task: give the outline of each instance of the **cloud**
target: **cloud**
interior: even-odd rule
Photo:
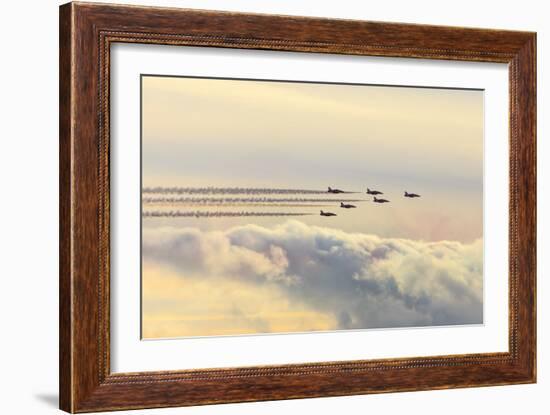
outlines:
[[[177,229],[169,228],[144,230],[143,249],[144,260],[169,268],[179,275],[215,285],[221,281],[231,281],[284,294],[285,300],[301,309],[305,307],[330,318],[334,325],[333,329],[354,329],[469,324],[482,323],[483,299],[483,245],[481,239],[469,244],[450,241],[427,242],[350,233],[306,224],[292,220],[272,228],[250,225],[236,227],[223,231],[204,231],[194,228]]]
[[[329,314],[313,310],[306,305],[290,301],[285,292],[272,285],[266,284],[252,284],[238,279],[222,278],[205,278],[187,277],[181,273],[158,264],[144,261],[143,268],[142,334],[144,338],[170,338],[186,336],[210,336],[267,333],[324,331],[334,329],[337,325],[334,318]]]

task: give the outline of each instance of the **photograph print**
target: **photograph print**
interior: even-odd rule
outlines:
[[[404,328],[483,324],[483,90],[248,79],[209,78],[141,75],[141,113],[142,339]]]

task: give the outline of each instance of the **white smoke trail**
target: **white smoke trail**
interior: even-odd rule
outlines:
[[[149,202],[148,205],[176,205],[179,207],[208,207],[212,206],[237,207],[284,207],[290,208],[309,207],[333,207],[336,205],[334,203],[330,204],[326,203],[325,204],[319,203],[318,204],[314,203],[261,203],[263,202],[255,203],[233,202],[222,203],[224,204],[216,203],[211,203],[207,202],[201,203],[185,203],[187,202],[173,203]]]
[[[142,193],[173,194],[252,194],[325,194],[329,193],[325,190],[292,189],[262,188],[252,188],[230,187],[146,187],[142,189]],[[342,192],[349,194],[358,192]]]
[[[194,217],[198,218],[202,217],[209,218],[232,217],[244,217],[246,216],[261,217],[296,216],[305,216],[314,215],[311,213],[302,213],[280,212],[252,212],[248,211],[234,212],[201,211],[144,211],[141,216],[145,218],[164,217]]]
[[[156,203],[180,204],[195,205],[229,205],[252,204],[270,204],[282,206],[287,204],[296,205],[307,203],[324,203],[347,202],[362,202],[367,200],[355,199],[329,198],[281,198],[259,197],[162,197],[145,197],[141,200],[145,203],[155,204]]]

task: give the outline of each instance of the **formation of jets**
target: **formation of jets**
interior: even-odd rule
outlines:
[[[373,195],[373,202],[376,203],[382,204],[386,203],[390,203],[390,200],[385,199],[376,197],[378,195],[383,195],[384,193],[380,191],[367,188],[366,194]],[[328,187],[327,193],[338,194],[347,193],[340,189],[335,189]],[[404,190],[404,197],[409,198],[417,198],[421,197],[420,195],[415,193],[410,193]],[[340,202],[340,208],[348,209],[352,208],[356,208],[357,206]],[[320,214],[322,216],[337,216],[337,214],[330,212],[326,212],[321,209]]]

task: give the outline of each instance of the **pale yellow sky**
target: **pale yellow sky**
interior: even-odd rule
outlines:
[[[321,189],[331,186],[362,193],[359,197],[368,199],[364,193],[367,187],[381,189],[392,204],[367,217],[353,211],[332,221],[329,226],[390,236],[435,240],[444,239],[470,241],[482,236],[483,144],[483,91],[392,87],[160,77],[144,76],[143,81],[143,186],[173,186],[290,187]],[[244,222],[234,219],[211,222],[181,219],[179,224],[208,228],[233,226]],[[401,197],[405,190],[426,196],[412,203]],[[279,223],[279,218],[258,219],[265,224]],[[317,225],[319,218],[306,217],[304,221]]]
[[[143,118],[144,184],[160,184],[162,180],[194,182],[214,181],[231,184],[243,181],[247,184],[252,180],[276,182],[294,181],[298,172],[305,176],[301,180],[314,184],[326,181],[326,170],[343,169],[337,173],[346,180],[356,178],[362,182],[373,176],[391,182],[406,177],[430,182],[442,186],[479,186],[482,172],[483,142],[483,93],[478,91],[247,81],[158,77],[143,77]]]

